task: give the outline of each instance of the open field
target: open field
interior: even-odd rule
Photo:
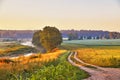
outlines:
[[[79,70],[79,68],[72,66],[68,61],[67,63],[66,59],[69,54],[69,52],[68,52],[66,53],[65,53],[62,55],[56,60],[48,63],[41,67],[42,68],[37,69],[37,72],[33,73],[32,74],[30,77],[25,77],[20,75],[21,77],[21,79],[25,79],[36,80],[81,80],[88,77],[89,75],[85,72],[83,70]]]
[[[38,54],[27,57],[22,58],[18,59],[14,59],[11,61],[15,61],[13,63],[9,62],[11,63],[4,63],[4,62],[0,64],[0,75],[3,77],[0,77],[0,80],[69,80],[67,79],[72,80],[80,80],[84,78],[87,78],[89,75],[85,72],[83,70],[79,70],[79,68],[72,66],[69,62],[68,63],[66,59],[69,54],[69,52],[67,52],[64,50],[59,50],[57,51],[52,53],[42,54]],[[19,60],[21,61],[18,61]]]
[[[61,48],[65,49],[74,50],[78,52],[78,58],[79,58],[85,62],[96,65],[100,66],[109,67],[120,67],[120,39],[116,39],[118,40],[87,40],[83,41],[79,40],[75,41],[77,40],[71,41],[66,41],[62,44]]]
[[[56,50],[55,52],[44,54],[40,54],[40,53],[32,55],[26,57],[21,55],[20,57],[11,59],[5,58],[1,58],[0,61],[0,75],[3,77],[0,77],[0,80],[17,80],[15,79],[22,80],[50,80],[48,79],[53,80],[80,80],[84,78],[87,78],[89,75],[85,72],[76,67],[71,65],[67,60],[67,57],[69,54],[70,53],[65,50],[69,50],[76,51],[78,52],[77,57],[85,62],[96,65],[100,66],[109,67],[120,67],[120,51],[119,40],[114,41],[108,40],[108,43],[106,39],[106,44],[104,43],[106,45],[103,45],[103,40],[98,41],[94,43],[94,40],[87,40],[87,42],[84,42],[83,40],[82,44],[80,39],[80,41],[76,40],[78,41],[67,41],[63,42],[61,46],[58,47],[61,49],[65,49],[63,50]],[[22,50],[18,51],[18,49],[27,47],[28,46],[23,46],[16,44],[6,44],[0,43],[1,51],[4,51],[9,50],[15,52],[15,54],[19,54],[22,52],[24,55],[24,52]],[[16,53],[15,51],[21,52],[20,53]],[[30,50],[30,47],[28,47],[28,50]],[[100,43],[102,45],[99,45]],[[13,55],[13,54],[14,53],[10,54]],[[87,43],[88,41],[88,45]],[[97,44],[98,42],[99,44]],[[108,44],[109,42],[109,46]],[[27,50],[26,48],[25,50]],[[119,45],[116,45],[117,44]],[[7,52],[6,53],[7,55]]]
[[[98,66],[109,67],[120,67],[120,49],[99,49],[88,48],[84,49],[81,49],[77,50],[78,53],[77,57],[87,63],[93,64]]]
[[[0,76],[1,74],[0,80],[50,80],[68,80],[66,79],[72,80],[76,80],[86,78],[88,77],[88,74],[82,70],[79,70],[79,68],[72,66],[68,61],[67,63],[66,59],[68,55],[70,53],[65,51],[67,50],[56,50],[55,52],[43,54],[39,53],[28,56],[19,55],[21,56],[14,58],[6,58],[4,57],[0,59]],[[8,44],[1,43],[0,48],[1,46],[1,55],[3,50],[3,53],[6,52],[4,55],[4,56],[8,56],[8,54],[12,55],[19,54],[23,54],[25,53],[24,50],[20,50],[22,48],[26,50],[27,50],[26,47],[27,47],[29,51],[31,47],[21,45],[13,43],[6,43]],[[23,53],[19,53],[18,54],[18,50],[21,52]],[[10,52],[15,52],[15,54],[14,54]],[[9,54],[8,52],[9,49]],[[74,74],[73,72],[74,70]]]
[[[16,74],[23,73],[24,71],[24,74],[27,70],[27,72],[31,72],[31,73],[35,70],[33,69],[38,69],[36,68],[40,67],[45,64],[52,61],[56,60],[59,56],[65,52],[65,50],[60,50],[55,52],[54,51],[51,55],[51,53],[45,54],[40,54],[32,55],[28,57],[21,56],[21,57],[15,59],[3,58],[0,59],[0,75],[3,77],[0,77],[0,80],[6,80],[10,78],[9,75],[14,74],[13,76]]]
[[[87,63],[78,58],[77,55],[78,54],[75,50],[75,52],[71,52],[71,53],[68,57],[68,61],[73,65],[78,67],[83,70],[89,73],[90,75],[90,77],[84,80],[120,80],[120,69],[118,68],[106,68],[102,67]]]
[[[73,44],[77,44],[89,46],[120,46],[120,39],[109,39],[107,40],[74,40],[68,41],[64,41],[64,43],[68,43],[71,44],[69,43]]]

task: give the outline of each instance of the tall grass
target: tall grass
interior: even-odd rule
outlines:
[[[77,54],[78,58],[79,58],[85,62],[96,65],[106,67],[120,67],[120,49],[99,49],[88,48],[84,49],[80,49],[76,51],[78,51],[78,56]]]
[[[51,62],[45,63],[44,66],[40,67],[41,68],[36,68],[36,69],[31,75],[27,77],[26,75],[26,77],[23,75],[22,74],[18,76],[16,74],[17,80],[19,76],[19,79],[24,80],[82,80],[84,78],[88,77],[88,74],[85,72],[76,67],[72,66],[66,59],[69,53],[64,53],[63,55],[56,60],[55,60]],[[29,72],[28,76],[30,74]]]
[[[44,65],[47,64],[52,61],[57,59],[59,56],[65,52],[67,51],[64,50],[57,50],[56,52],[44,54],[40,54],[32,55],[28,57],[24,57],[24,56],[14,59],[6,59],[8,58],[4,59],[5,58],[1,59],[0,66],[0,80],[16,80],[15,78],[19,79],[18,80],[22,79],[22,80],[25,80],[33,74],[31,73],[34,73],[40,68]],[[20,76],[21,74],[22,76],[22,77]],[[23,79],[21,78],[25,78]]]

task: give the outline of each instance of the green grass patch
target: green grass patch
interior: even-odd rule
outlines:
[[[79,54],[78,52],[79,56],[78,58],[79,58],[85,62],[88,63],[104,67],[113,67],[117,68],[115,67],[119,68],[120,66],[120,53],[119,55],[120,51],[120,39],[116,39],[112,40],[76,40],[68,41],[64,41],[61,46],[58,47],[62,49],[73,50],[73,51],[76,50],[80,50]]]
[[[30,73],[20,74],[21,75],[16,75],[16,77],[15,77],[10,80],[14,80],[15,78],[19,80],[81,80],[88,77],[88,74],[82,70],[81,70],[78,68],[73,66],[66,60],[68,55],[69,55],[68,51],[67,53],[65,53],[58,58],[58,59],[48,63],[44,63],[44,66],[43,66],[39,68],[35,68],[34,72]],[[26,77],[28,76],[25,77],[26,74],[30,76]]]
[[[99,49],[120,49],[120,46],[116,45],[118,46],[114,45],[87,45],[74,43],[61,43],[63,44],[58,47],[61,49],[71,50],[82,49],[88,48]]]
[[[89,46],[93,45],[96,45],[101,46],[99,45],[104,46],[120,46],[120,39],[108,39],[106,40],[77,40],[65,41],[62,43],[69,43],[67,44],[71,43],[83,45],[91,45]]]
[[[65,49],[72,50],[82,48],[89,48],[102,49],[120,49],[120,39],[111,39],[107,40],[75,40],[67,41],[63,41],[62,45],[60,47],[61,49]]]

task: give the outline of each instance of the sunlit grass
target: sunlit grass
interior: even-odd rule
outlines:
[[[39,67],[40,67],[45,63],[46,63],[56,60],[59,56],[65,52],[67,51],[65,50],[58,50],[56,51],[51,53],[43,54],[38,54],[32,55],[28,57],[21,56],[21,57],[15,59],[1,58],[0,67],[0,76],[1,74],[0,80],[2,79],[6,80],[8,76],[10,76],[12,74],[17,74],[25,72],[32,72],[30,73],[34,72],[34,70],[38,68]]]
[[[15,59],[11,59],[14,61],[21,62],[19,63],[24,64],[34,62],[47,62],[51,60],[57,59],[59,55],[60,55],[67,50],[57,50],[57,51],[50,53],[41,54],[41,53],[34,54],[27,57],[21,56]]]
[[[71,65],[66,59],[68,57],[69,53],[70,52],[65,52],[65,53],[60,56],[60,57],[55,60],[45,63],[44,64],[43,66],[39,67],[40,68],[35,67],[34,71],[32,73],[28,72],[28,73],[15,74],[15,75],[12,79],[12,80],[16,79],[25,80],[81,80],[88,77],[89,76],[85,71],[81,70],[80,69],[76,67]]]
[[[120,49],[99,49],[87,48],[85,49],[81,49],[77,50],[78,54],[77,57],[84,61],[85,62],[96,65],[100,66],[109,67],[120,67]]]

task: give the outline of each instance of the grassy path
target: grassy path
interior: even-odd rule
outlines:
[[[78,59],[76,55],[77,55],[77,52],[73,53],[75,52],[71,52],[71,53],[68,58],[68,61],[73,65],[78,67],[83,70],[87,72],[92,76],[84,80],[120,80],[120,69],[112,68],[105,68],[93,65],[86,63]],[[75,61],[71,60],[71,56],[73,56],[74,60]],[[87,67],[88,66],[90,67]]]

